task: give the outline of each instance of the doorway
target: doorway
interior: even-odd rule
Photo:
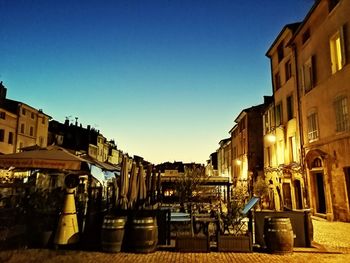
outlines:
[[[294,187],[295,199],[296,209],[301,209],[303,208],[302,201],[302,192],[300,180],[295,180],[294,183]]]
[[[316,212],[319,213],[325,214],[326,212],[326,203],[325,199],[324,182],[324,174],[321,172],[317,172],[315,173],[314,174],[314,192],[316,200]]]
[[[344,170],[345,177],[346,187],[348,200],[349,208],[350,206],[350,167],[345,167]]]

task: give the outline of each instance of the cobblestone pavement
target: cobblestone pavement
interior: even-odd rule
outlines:
[[[313,219],[314,235],[314,239],[317,243],[323,245],[327,249],[333,249],[348,253],[350,253],[350,223],[340,222],[329,222],[325,220],[315,218]]]
[[[166,251],[158,251],[154,253],[146,254],[120,253],[111,254],[109,253],[64,250],[30,249],[4,251],[0,252],[0,262],[14,263],[49,262],[55,263],[68,262],[80,262],[89,263],[102,262],[149,263],[161,263],[174,262],[178,263],[193,262],[213,263],[218,262],[222,263],[229,262],[261,262],[265,263],[272,262],[318,262],[316,263],[350,262],[350,223],[330,222],[313,219],[314,233],[314,241],[320,245],[320,249],[310,248],[296,248],[294,253],[289,255],[275,255],[264,253],[220,253],[216,252],[204,253],[181,253]]]

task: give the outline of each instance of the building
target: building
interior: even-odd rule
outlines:
[[[299,112],[295,57],[292,48],[289,43],[301,23],[287,24],[282,30],[268,50],[266,56],[270,59],[273,97],[273,100],[264,112],[263,121],[264,147],[264,170],[265,180],[269,185],[269,197],[267,201],[270,209],[281,210],[285,208],[292,209],[300,209],[305,208],[307,195],[304,192],[306,179],[302,171],[301,148],[299,120]]]
[[[258,176],[263,176],[263,146],[262,137],[263,139],[262,130],[262,116],[266,106],[266,103],[244,109],[240,113],[236,118],[234,127],[230,131],[231,136],[230,141],[232,152],[232,157],[230,160],[231,166],[233,167],[231,176],[234,187],[242,187],[246,188],[249,194],[252,195],[252,187]]]
[[[218,176],[223,176],[230,177],[231,173],[231,138],[227,138],[222,140],[219,142],[219,148],[217,151],[218,173]]]
[[[36,109],[24,103],[6,98],[7,90],[1,81],[0,86],[0,148],[0,152],[5,154],[18,152],[23,148],[32,146],[47,147],[48,129],[48,124],[51,117],[43,112],[41,109]]]
[[[350,221],[350,121],[349,117],[350,81],[350,0],[320,0],[315,2],[313,6],[295,33],[290,43],[296,58],[296,63],[301,116],[303,150],[302,154],[305,159],[305,170],[307,177],[310,205],[315,215],[332,220]]]

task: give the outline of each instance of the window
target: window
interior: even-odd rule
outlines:
[[[307,118],[308,128],[308,141],[311,142],[316,140],[319,138],[318,129],[318,125],[317,114],[316,112],[312,112]]]
[[[340,96],[336,98],[334,102],[334,106],[336,118],[336,130],[337,132],[348,131],[349,129],[349,116],[347,102],[347,97],[343,96]]]
[[[275,81],[275,90],[277,90],[281,87],[281,83],[280,76],[279,72],[277,72],[274,77]]]
[[[31,112],[31,119],[34,119],[35,116],[33,112]]]
[[[297,152],[296,145],[295,136],[291,136],[290,138],[289,136],[289,155],[290,161],[294,161],[293,162],[297,161]]]
[[[280,103],[276,105],[276,125],[277,127],[281,125],[282,125],[282,103]]]
[[[0,142],[4,142],[5,133],[4,129],[0,129]]]
[[[311,30],[307,29],[306,30],[302,35],[302,42],[304,45],[305,41],[306,43],[307,41],[310,37],[310,31]]]
[[[26,115],[26,111],[23,107],[22,110],[22,115]]]
[[[343,27],[341,27],[330,39],[330,48],[331,62],[331,66],[332,74],[333,74],[340,70],[344,67],[345,63],[345,49],[344,36]]]
[[[289,120],[293,119],[294,115],[293,102],[293,96],[291,95],[292,96],[288,96],[287,99],[287,116],[288,120]]]
[[[13,142],[13,132],[9,132],[8,143],[9,144],[11,144],[12,146]]]
[[[34,134],[34,127],[31,126],[30,129],[30,136],[33,136]]]
[[[5,119],[6,113],[4,112],[0,112],[0,117],[1,119]]]
[[[282,44],[281,42],[277,48],[278,60],[278,62],[281,62],[284,57],[284,46],[283,41]]]
[[[330,13],[339,2],[339,0],[329,0],[328,4],[329,10]]]
[[[316,73],[315,60],[315,56],[312,56],[311,58],[306,61],[303,67],[303,72],[302,70],[303,77],[303,81],[304,89],[305,93],[309,92],[315,85],[316,81]]]
[[[45,117],[42,117],[42,124],[45,124]]]
[[[292,74],[292,67],[291,62],[289,59],[285,64],[285,78],[286,82],[291,78]]]
[[[25,125],[22,123],[20,126],[20,133],[24,134],[25,130]]]

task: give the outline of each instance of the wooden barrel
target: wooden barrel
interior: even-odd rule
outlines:
[[[270,253],[282,254],[293,253],[294,238],[293,231],[291,223],[290,218],[286,217],[265,217],[264,222],[264,238],[267,249]]]
[[[121,250],[122,245],[124,236],[124,232],[126,221],[126,217],[118,217],[111,215],[106,215],[104,218],[102,226],[101,235],[101,242],[102,250],[106,252],[120,252]]]
[[[128,229],[128,248],[131,252],[142,253],[147,253],[154,252],[156,249],[158,241],[158,229],[156,217],[150,217],[136,216],[131,219]]]

